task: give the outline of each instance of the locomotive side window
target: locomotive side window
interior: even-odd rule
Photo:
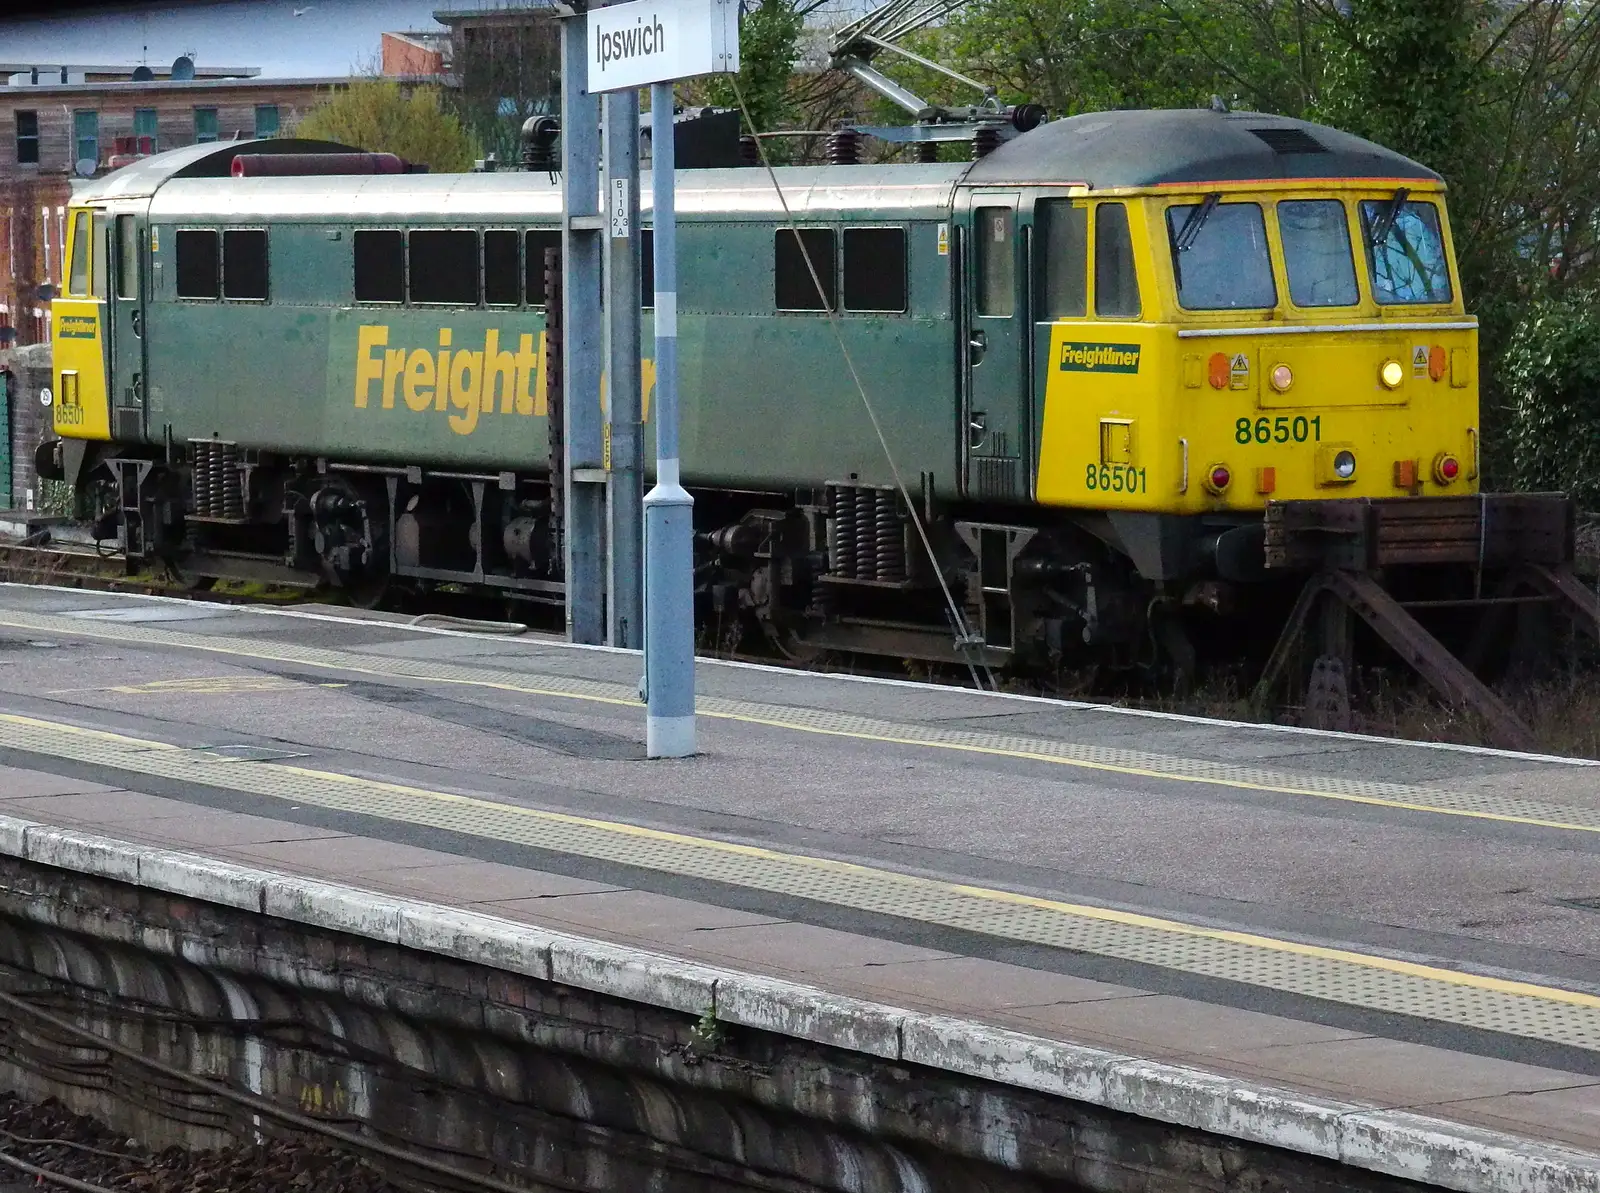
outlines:
[[[1360,299],[1352,254],[1345,205],[1337,200],[1298,200],[1279,202],[1276,207],[1291,299],[1298,307],[1334,307],[1355,305]]]
[[[1068,200],[1045,200],[1036,204],[1035,223],[1040,247],[1036,305],[1040,322],[1083,317],[1087,314],[1087,207]]]
[[[223,298],[263,301],[268,297],[268,243],[266,230],[258,229],[230,229],[223,233],[222,253]]]
[[[354,257],[354,292],[357,302],[400,303],[404,298],[404,233],[393,230],[357,231],[353,234]]]
[[[116,216],[116,229],[118,264],[116,291],[118,299],[137,299],[139,293],[138,244],[134,217],[130,215]]]
[[[1166,215],[1180,305],[1192,310],[1268,309],[1276,304],[1276,294],[1262,209],[1255,203],[1219,203],[1216,196],[1208,196],[1202,203],[1169,206]]]
[[[977,276],[977,311],[980,316],[1011,317],[1015,309],[1015,276],[1014,215],[1009,207],[985,207],[977,210],[975,221],[975,245]]]
[[[544,306],[547,302],[545,279],[545,255],[547,249],[561,250],[561,235],[558,230],[528,230],[525,234],[525,287],[526,301],[529,306]]]
[[[179,298],[202,299],[215,299],[219,297],[220,258],[218,233],[213,230],[179,230],[175,237],[176,267],[176,292]]]
[[[1405,191],[1399,191],[1391,200],[1361,202],[1361,224],[1366,245],[1374,296],[1380,304],[1442,303],[1451,301],[1452,292],[1438,209],[1432,202],[1405,201]]]
[[[90,274],[90,287],[93,298],[106,298],[109,265],[108,248],[108,227],[106,218],[101,211],[93,210],[91,216],[93,259]]]
[[[518,304],[521,266],[519,255],[518,232],[506,230],[490,230],[483,233],[483,269],[485,301],[490,305],[511,306]]]
[[[843,305],[848,310],[870,312],[904,312],[907,308],[907,263],[906,234],[904,228],[850,228],[843,231],[842,271]]]
[[[1095,216],[1095,308],[1097,317],[1121,319],[1138,319],[1142,309],[1126,208],[1123,203],[1102,203],[1097,206]]]
[[[414,230],[409,233],[408,257],[409,297],[411,302],[472,306],[478,305],[480,284],[478,233],[471,230]]]
[[[832,310],[836,304],[837,257],[835,231],[827,228],[779,228],[774,235],[774,271],[775,301],[778,310],[807,311]],[[822,295],[818,294],[818,281],[822,288]]]
[[[87,296],[89,284],[89,260],[90,250],[89,211],[80,209],[74,213],[71,256],[67,288],[68,293],[77,296]]]

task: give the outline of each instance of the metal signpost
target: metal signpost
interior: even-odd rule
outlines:
[[[654,406],[657,437],[656,483],[644,501],[644,692],[647,703],[647,756],[684,757],[695,752],[692,499],[680,483],[676,351],[675,147],[673,81],[706,74],[738,71],[738,0],[635,0],[590,11],[587,18],[589,91],[626,93],[626,105],[610,106],[622,96],[609,96],[607,112],[632,110],[637,121],[637,88],[650,85],[653,158],[652,218],[654,235],[656,372]],[[626,377],[637,429],[639,390],[639,346],[611,343],[610,417],[614,423],[623,414],[622,393]],[[619,272],[610,270],[610,319],[623,304],[633,306],[637,338],[638,283],[631,294],[618,293]],[[631,222],[622,232],[630,238],[637,234],[637,156],[632,159]],[[632,350],[632,368],[625,374],[618,364],[619,354]],[[608,172],[608,204],[615,201],[609,191],[622,179]],[[614,159],[611,146],[607,148],[608,171]]]
[[[605,485],[600,396],[602,366],[600,329],[601,219],[598,203],[600,150],[598,101],[588,85],[589,54],[583,18],[573,16],[562,23],[562,76],[563,114],[561,143],[564,195],[561,261],[568,283],[562,286],[563,439],[566,456],[566,476],[558,483],[565,483],[565,571],[568,632],[573,642],[595,645],[605,642]]]

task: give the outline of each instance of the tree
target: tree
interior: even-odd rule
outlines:
[[[794,0],[762,0],[753,7],[741,5],[740,30],[740,64],[737,87],[728,79],[718,76],[707,81],[703,90],[705,102],[721,107],[738,107],[738,94],[744,97],[749,119],[759,133],[777,128],[790,114],[789,91],[799,53],[799,40],[805,22]]]
[[[470,169],[477,154],[472,137],[458,118],[444,109],[440,90],[430,85],[404,89],[395,81],[377,78],[352,78],[347,88],[334,91],[295,125],[294,136],[335,141],[369,151],[393,153],[410,162],[425,165],[433,172],[458,172]]]

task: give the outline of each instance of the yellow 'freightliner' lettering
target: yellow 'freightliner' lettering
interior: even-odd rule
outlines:
[[[440,328],[438,352],[423,348],[390,347],[388,325],[366,325],[359,327],[353,404],[362,410],[372,404],[372,387],[379,386],[379,403],[384,410],[395,409],[397,388],[407,409],[420,413],[430,409],[449,413],[448,422],[455,434],[472,435],[482,414],[533,416],[546,416],[548,409],[544,364],[546,335],[520,334],[516,352],[502,348],[498,328],[485,332],[482,350],[453,345],[453,329]]]

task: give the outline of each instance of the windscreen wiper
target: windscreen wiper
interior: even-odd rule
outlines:
[[[1206,221],[1220,201],[1221,193],[1214,192],[1206,195],[1200,204],[1192,209],[1181,228],[1173,238],[1172,245],[1174,252],[1181,253],[1190,249]]]
[[[1410,193],[1408,189],[1403,187],[1396,190],[1371,228],[1369,234],[1369,244],[1374,248],[1380,246],[1387,238],[1400,212]]]

